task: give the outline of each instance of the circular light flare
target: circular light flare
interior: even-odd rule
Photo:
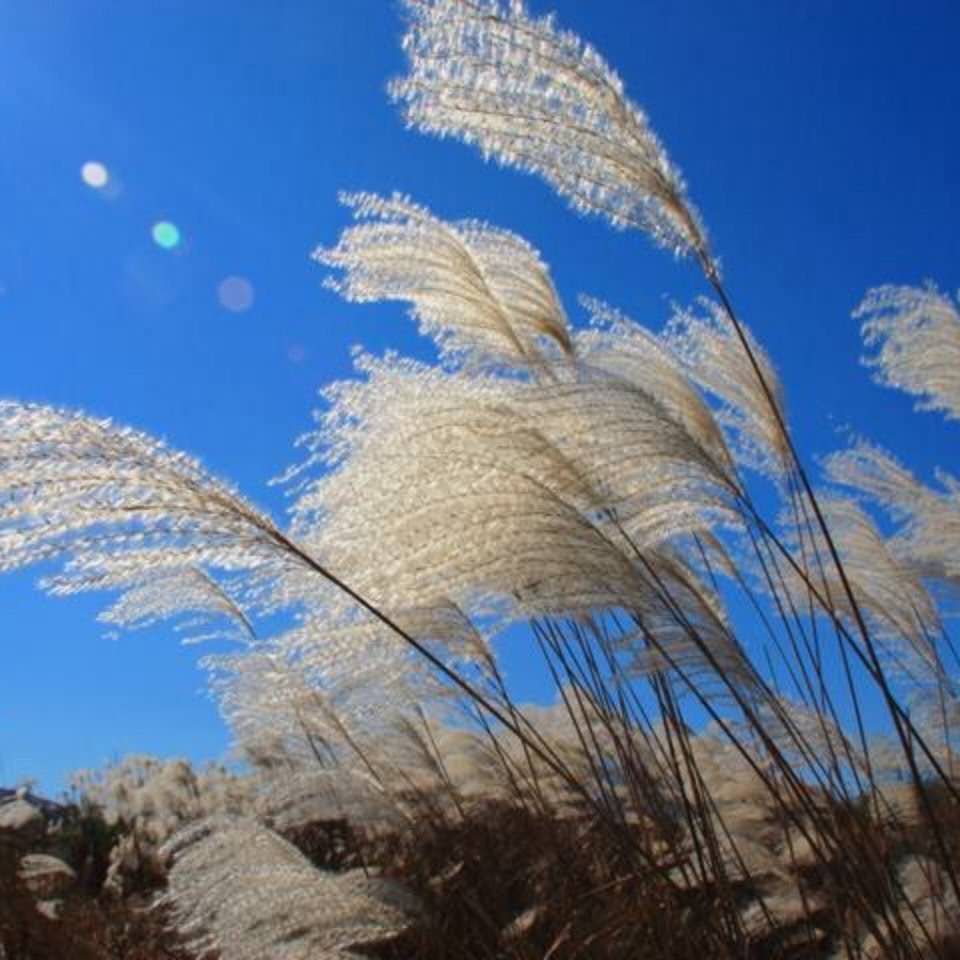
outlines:
[[[223,308],[231,312],[238,313],[246,312],[253,306],[255,294],[253,286],[249,280],[242,276],[233,275],[227,277],[220,282],[217,289],[217,297],[220,304]]]
[[[110,179],[109,173],[105,165],[97,161],[89,161],[84,163],[81,169],[81,178],[86,185],[94,189],[101,189],[107,186]]]
[[[171,250],[179,246],[181,239],[180,232],[176,225],[168,221],[158,221],[151,227],[151,234],[154,241],[161,248],[167,250]]]

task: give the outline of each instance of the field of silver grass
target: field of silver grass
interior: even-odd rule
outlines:
[[[815,477],[796,448],[776,368],[731,302],[703,222],[666,151],[599,52],[552,21],[498,0],[405,0],[407,72],[389,88],[410,127],[474,144],[488,158],[541,176],[577,211],[647,235],[704,278],[704,295],[655,332],[595,299],[564,306],[539,253],[515,233],[471,219],[447,223],[407,196],[344,195],[357,222],[314,256],[347,301],[400,300],[439,350],[436,364],[358,354],[355,379],[328,386],[300,462],[284,476],[294,502],[289,525],[266,515],[196,461],[141,433],[76,412],[11,402],[0,405],[0,568],[62,560],[43,586],[53,594],[106,589],[118,594],[103,619],[124,628],[185,615],[236,637],[236,653],[207,658],[211,681],[251,773],[228,791],[217,777],[184,793],[175,772],[123,768],[85,786],[142,837],[115,855],[120,884],[126,858],[152,857],[174,918],[191,947],[231,958],[377,956],[444,957],[950,957],[960,944],[956,654],[949,633],[952,593],[960,583],[960,482],[945,472],[928,488],[891,454],[864,441],[831,455]],[[922,407],[960,418],[960,313],[955,302],[932,287],[868,290],[858,313],[877,382],[916,394]],[[504,680],[496,641],[520,628],[554,681],[555,703],[518,704]],[[281,835],[332,821],[349,821],[359,861],[346,869],[321,869]],[[583,889],[543,875],[538,859],[570,873]]]

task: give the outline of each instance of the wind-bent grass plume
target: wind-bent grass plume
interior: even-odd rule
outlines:
[[[841,557],[858,606],[869,617],[872,630],[890,658],[890,669],[912,684],[934,682],[944,674],[934,641],[941,633],[942,627],[936,605],[922,582],[915,565],[905,563],[896,555],[893,544],[884,539],[873,521],[857,503],[849,499],[821,494],[818,498]],[[849,619],[853,616],[848,600],[832,568],[820,568],[815,578],[823,595],[831,599],[837,612]],[[801,598],[805,588],[803,584],[795,583],[796,592]]]
[[[581,302],[590,315],[591,328],[577,332],[576,341],[577,357],[586,365],[618,375],[656,398],[714,458],[718,464],[733,464],[722,431],[713,413],[687,375],[683,360],[673,352],[669,343],[638,324],[615,308],[594,298],[582,297]]]
[[[559,30],[551,17],[532,18],[518,0],[503,4],[496,0],[404,0],[411,22],[403,45],[409,59],[409,74],[390,84],[391,97],[403,105],[407,124],[428,132],[459,137],[501,163],[540,174],[579,211],[601,216],[618,228],[641,228],[663,246],[709,260],[705,234],[697,214],[686,199],[684,183],[642,113],[625,95],[621,81],[595,49],[570,32]]]
[[[681,362],[687,375],[722,404],[717,416],[722,425],[733,432],[735,454],[746,465],[780,478],[790,471],[792,459],[782,424],[786,421],[783,389],[771,361],[745,328],[741,328],[780,416],[778,420],[750,359],[720,306],[704,298],[699,303],[702,313],[698,314],[692,310],[676,309],[663,339],[667,346]]]
[[[291,798],[314,790],[319,805],[348,807],[353,819],[394,819],[404,811],[401,794],[412,792],[422,764],[409,759],[409,738],[397,733],[423,702],[441,707],[449,693],[426,669],[424,664],[383,625],[350,609],[346,603],[333,603],[310,612],[302,624],[240,654],[222,655],[205,658],[222,710],[240,747],[252,755],[266,738],[283,741],[282,753],[291,762],[288,776],[268,787],[270,810],[284,808],[286,825],[295,825],[296,806],[305,818],[316,817],[317,805],[291,803]],[[425,643],[443,644],[445,658],[452,663],[459,638],[447,610],[398,614],[395,619]]]
[[[863,492],[902,525],[888,544],[896,559],[921,579],[942,583],[954,589],[960,586],[960,481],[943,471],[937,473],[942,490],[931,489],[919,481],[889,454],[877,447],[861,442],[849,450],[832,455],[825,460],[825,469],[831,481]]]
[[[651,547],[689,529],[690,515],[698,510],[703,525],[717,512],[731,513],[729,483],[723,471],[655,399],[620,379],[603,377],[547,384],[447,373],[413,364],[363,360],[368,380],[341,385],[326,394],[333,405],[309,443],[313,461],[333,463],[337,469],[305,484],[295,508],[296,528],[307,544],[315,544],[368,595],[389,609],[427,607],[450,600],[471,614],[489,604],[529,612],[566,614],[613,606],[641,606],[649,592],[625,533]],[[672,520],[664,501],[670,493],[677,508]]]
[[[960,419],[960,314],[954,302],[931,284],[922,287],[887,285],[870,290],[853,315],[863,320],[862,332],[866,346],[878,348],[876,353],[864,359],[865,364],[876,369],[876,382],[901,389],[920,398],[916,409],[943,411],[948,418]]]
[[[186,613],[196,613],[196,618],[188,623],[178,625],[184,628],[195,628],[208,623],[211,618],[220,618],[229,622],[235,629],[225,634],[234,639],[248,640],[255,638],[253,626],[241,607],[231,596],[226,588],[202,570],[194,568],[164,572],[152,568],[148,571],[125,572],[115,585],[125,590],[122,596],[99,616],[100,621],[128,629],[145,628],[163,620],[168,620]],[[220,632],[200,635],[191,635],[186,642],[194,643],[224,634]],[[47,589],[57,593],[57,578],[47,578]],[[128,586],[130,576],[142,578],[140,582]],[[69,591],[72,585],[69,580],[63,586]]]
[[[206,567],[229,571],[280,571],[297,561],[270,519],[242,499],[234,490],[205,472],[198,462],[147,435],[81,414],[48,407],[5,402],[0,409],[0,570],[8,570],[42,561],[66,559],[64,573],[47,581],[55,594],[103,588],[139,588],[152,576],[184,576],[185,569]],[[181,592],[188,609],[195,606],[197,581]]]
[[[55,594],[105,588],[129,591],[107,615],[126,623],[196,609],[229,615],[251,629],[234,595],[246,591],[245,599],[266,612],[302,609],[308,600],[319,607],[349,589],[228,486],[212,477],[194,460],[141,433],[77,413],[39,406],[5,403],[0,406],[0,571],[43,561],[65,560],[64,572],[46,581]],[[210,580],[206,573],[187,573],[203,569],[234,574],[233,595]],[[405,634],[405,641],[416,647],[416,641]],[[376,613],[386,629],[384,615]],[[146,603],[140,610],[130,604]]]
[[[214,952],[232,960],[261,960],[266,957],[282,960],[343,960],[359,955],[350,948],[394,938],[406,928],[417,905],[396,883],[355,870],[337,874],[316,869],[294,846],[256,822],[248,819],[214,818],[184,831],[167,846],[167,854],[175,858],[163,902],[171,905],[176,928],[201,953]]]
[[[496,362],[535,368],[547,362],[542,354],[545,344],[553,345],[553,354],[568,355],[573,351],[566,318],[548,273],[537,252],[518,236],[476,221],[446,223],[399,194],[387,199],[364,193],[342,195],[342,199],[363,222],[345,231],[336,247],[316,250],[314,257],[318,262],[345,270],[344,279],[328,283],[348,300],[359,301],[394,299],[409,301],[423,332],[433,336],[445,355],[481,365]]]
[[[620,82],[595,51],[573,35],[556,29],[551,19],[531,19],[520,0],[506,7],[495,0],[406,0],[412,26],[405,39],[411,72],[391,85],[392,96],[405,104],[407,122],[424,130],[459,136],[502,162],[537,172],[582,210],[605,215],[616,226],[640,226],[680,252],[693,252],[722,306],[713,312],[731,325],[725,366],[716,367],[708,352],[705,366],[722,375],[719,393],[760,466],[798,486],[790,493],[821,531],[827,551],[854,614],[856,636],[845,634],[844,639],[867,665],[894,719],[904,749],[910,752],[902,717],[879,664],[877,651],[851,589],[814,491],[787,428],[780,393],[769,364],[737,317],[695,216],[685,201],[682,186],[642,114],[625,99]],[[723,345],[718,321],[711,345]]]
[[[721,600],[680,564],[672,569],[666,558],[658,557],[656,570],[664,601],[658,606],[651,603],[637,617],[640,624],[638,629],[618,639],[617,644],[631,653],[626,672],[633,677],[648,677],[654,673],[676,674],[682,681],[679,692],[687,692],[717,703],[731,700],[733,690],[752,691],[756,678],[755,669],[727,623]]]
[[[789,762],[798,770],[804,769],[812,790],[815,783],[823,784],[827,781],[823,773],[835,763],[849,762],[862,772],[868,770],[867,757],[820,705],[814,706],[780,696],[775,702],[761,705],[758,709],[758,716],[765,732]],[[743,737],[748,740],[752,732],[744,729]]]
[[[551,19],[531,19],[520,0],[505,6],[495,0],[406,0],[412,26],[404,40],[410,63],[409,75],[393,83],[391,94],[405,105],[407,122],[424,130],[459,136],[502,162],[537,172],[582,210],[605,215],[613,225],[641,227],[678,252],[693,253],[722,306],[714,309],[715,335],[706,339],[709,347],[723,347],[718,358],[707,353],[700,358],[709,374],[720,381],[707,388],[720,394],[751,459],[783,481],[797,484],[790,496],[818,527],[854,616],[856,632],[842,638],[867,667],[881,691],[905,751],[911,753],[904,720],[883,673],[876,647],[854,596],[813,489],[787,427],[780,392],[769,363],[737,317],[694,212],[685,201],[683,186],[642,114],[624,98],[620,82],[595,51],[573,35],[556,29]],[[729,336],[721,331],[719,317],[729,324]],[[765,524],[763,539],[776,539]]]
[[[141,586],[152,569],[162,574],[195,567],[239,573],[254,598],[264,598],[266,610],[302,608],[306,595],[341,591],[416,650],[452,683],[509,727],[511,722],[432,652],[346,584],[226,486],[208,475],[195,461],[142,434],[82,415],[49,408],[9,403],[0,406],[0,489],[5,497],[0,507],[0,569],[10,569],[34,562],[66,558],[66,571],[53,582],[56,590]],[[590,531],[589,537],[602,544],[605,557],[615,557],[621,575],[632,576],[629,564],[587,522],[576,516],[572,526]],[[400,594],[399,611],[435,607],[448,602],[448,592],[432,592],[432,603],[419,602],[415,591]],[[596,581],[603,586],[610,578],[608,569],[597,572]]]

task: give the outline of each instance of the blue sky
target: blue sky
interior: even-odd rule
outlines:
[[[486,165],[466,146],[405,131],[383,88],[402,67],[399,9],[387,0],[8,0],[0,6],[0,210],[0,396],[83,408],[160,435],[237,483],[254,501],[280,513],[283,500],[266,482],[293,459],[292,440],[307,427],[317,388],[349,373],[351,344],[423,354],[425,349],[398,306],[347,306],[321,287],[323,272],[307,258],[314,245],[334,242],[345,221],[335,197],[339,188],[407,192],[445,217],[477,216],[522,233],[543,252],[572,315],[578,291],[602,297],[655,328],[666,319],[670,299],[684,302],[703,291],[692,265],[676,262],[636,234],[621,234],[572,214],[539,180]],[[779,366],[799,444],[810,459],[841,444],[845,425],[876,439],[927,475],[937,463],[956,470],[958,428],[931,414],[912,414],[908,398],[870,384],[851,310],[870,285],[930,279],[956,290],[960,185],[957,48],[960,8],[953,2],[713,2],[709,0],[533,0],[534,11],[557,10],[561,22],[592,41],[616,67],[682,170],[713,237],[735,303]],[[221,755],[228,743],[190,650],[162,629],[109,640],[94,619],[105,597],[50,600],[32,589],[36,571],[0,577],[0,785],[35,775],[49,792],[59,789],[67,772],[136,751],[207,758]],[[232,275],[246,278],[255,293],[251,309],[234,313],[218,302],[218,284]],[[112,182],[100,191],[84,184],[80,169],[89,160],[105,164]],[[160,220],[176,224],[181,244],[164,251],[150,237]]]

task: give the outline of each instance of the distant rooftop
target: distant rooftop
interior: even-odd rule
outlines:
[[[23,798],[27,802],[41,810],[48,815],[60,813],[64,808],[62,804],[38,796],[27,791]],[[15,800],[18,793],[18,789],[0,787],[0,805]]]

